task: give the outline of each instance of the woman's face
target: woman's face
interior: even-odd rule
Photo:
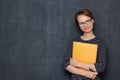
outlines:
[[[77,18],[78,23],[80,28],[84,33],[88,33],[92,32],[93,29],[94,19],[91,18],[87,16],[83,15],[79,15]]]

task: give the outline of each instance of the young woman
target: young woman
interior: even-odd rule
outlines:
[[[99,74],[104,71],[106,62],[106,49],[105,42],[100,38],[95,35],[93,31],[94,25],[94,18],[91,12],[92,11],[90,11],[87,9],[81,9],[83,10],[79,10],[75,15],[75,20],[80,29],[83,33],[83,35],[79,37],[79,38],[72,41],[71,42],[70,48],[68,50],[64,59],[64,66],[65,70],[70,71],[68,72],[72,73],[71,78],[71,80],[99,80],[101,79],[97,76],[101,75]],[[94,64],[88,64],[80,62],[79,62],[76,60],[72,58],[72,51],[73,41],[82,42],[87,43],[98,44],[97,57],[96,63]],[[79,69],[82,68],[86,69],[87,70]]]

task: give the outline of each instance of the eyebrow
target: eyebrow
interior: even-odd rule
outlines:
[[[87,21],[92,20],[92,18],[89,19],[83,22],[77,22],[79,23],[83,23]]]

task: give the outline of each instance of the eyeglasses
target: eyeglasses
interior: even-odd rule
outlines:
[[[84,22],[80,22],[79,24],[80,26],[84,26],[85,24],[88,25],[91,23],[89,22],[93,19],[89,19]]]

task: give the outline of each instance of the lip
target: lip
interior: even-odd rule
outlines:
[[[90,29],[89,28],[89,27],[85,27],[84,30]]]

